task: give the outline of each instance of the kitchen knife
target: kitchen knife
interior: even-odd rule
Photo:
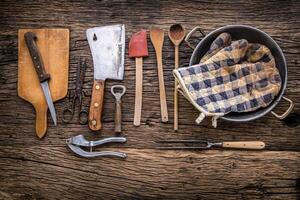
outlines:
[[[88,29],[86,33],[88,42],[91,50],[93,60],[94,70],[94,80],[89,115],[89,126],[91,130],[99,130],[102,128],[101,117],[103,104],[105,83],[105,79],[123,80],[124,70],[124,63],[125,41],[125,26],[122,24],[115,25],[98,27]]]
[[[56,126],[57,122],[55,109],[53,103],[48,83],[49,79],[50,81],[50,76],[45,70],[43,61],[39,50],[36,44],[37,36],[32,32],[26,32],[24,35],[25,41],[27,46],[34,65],[36,71],[42,88],[46,101],[50,111],[51,116],[55,126]]]

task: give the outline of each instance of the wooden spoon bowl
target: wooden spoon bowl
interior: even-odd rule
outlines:
[[[180,44],[183,40],[185,36],[185,30],[181,24],[175,24],[171,26],[168,33],[170,39],[175,46],[181,45]]]
[[[164,40],[164,31],[162,29],[155,27],[151,27],[150,30],[150,38],[153,45],[156,51],[162,51],[162,48]]]

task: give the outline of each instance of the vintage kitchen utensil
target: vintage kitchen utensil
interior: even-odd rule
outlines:
[[[83,91],[82,92],[82,88],[84,81],[86,66],[86,60],[83,61],[81,57],[77,68],[76,79],[76,85],[73,93],[71,90],[69,93],[69,99],[68,106],[65,107],[63,111],[63,115],[62,119],[64,123],[70,123],[73,118],[75,111],[75,105],[77,104],[79,108],[78,119],[79,123],[83,125],[88,123],[88,112],[87,108],[83,105],[83,99],[85,95]]]
[[[97,157],[101,157],[105,156],[114,157],[125,158],[128,156],[124,153],[111,151],[101,151],[95,152],[93,151],[93,147],[109,143],[122,143],[126,142],[126,138],[122,137],[112,137],[103,139],[96,141],[89,141],[85,139],[83,135],[77,135],[66,140],[66,143],[69,148],[76,154],[82,157],[88,158]],[[89,148],[89,151],[85,151],[80,147],[84,147]]]
[[[158,147],[158,149],[175,150],[202,150],[209,149],[213,147],[239,149],[260,150],[265,148],[265,143],[261,141],[246,141],[226,142],[212,142],[201,140],[167,140],[165,141],[158,141],[157,143],[163,144],[168,146],[164,146]],[[169,146],[170,145],[179,144],[181,143],[183,145],[175,146]]]
[[[44,64],[44,70],[51,75],[51,79],[48,82],[52,100],[54,102],[63,98],[67,95],[68,85],[69,54],[69,29],[19,29],[18,36],[18,94],[20,97],[29,102],[34,106],[36,113],[36,133],[39,138],[41,138],[45,135],[47,128],[47,112],[48,108],[46,100],[44,96],[43,90],[41,87],[37,73],[34,66],[36,66],[38,58],[33,60],[32,60],[24,38],[25,33],[30,32],[34,33],[37,38],[36,43]],[[29,37],[34,37],[31,33]],[[55,116],[53,116],[54,120]]]
[[[163,30],[156,27],[151,27],[150,30],[150,38],[153,45],[155,49],[157,61],[158,74],[159,80],[160,101],[161,108],[161,112],[162,122],[166,122],[168,121],[168,117],[167,104],[165,91],[164,78],[163,74],[162,55],[162,50],[164,39],[164,32]]]
[[[177,69],[179,65],[179,46],[182,42],[184,39],[185,35],[185,31],[184,27],[180,24],[175,24],[171,26],[168,33],[170,39],[174,45],[175,47],[175,69]],[[174,130],[177,131],[178,129],[178,83],[175,78],[174,93]]]
[[[100,130],[102,126],[101,120],[101,116],[103,104],[105,83],[106,79],[122,80],[124,72],[124,62],[125,40],[125,26],[121,24],[109,26],[91,28],[86,31],[88,41],[91,51],[93,59],[94,67],[94,82],[92,91],[92,95],[89,114],[89,126],[91,130]]]
[[[190,60],[190,65],[198,64],[203,55],[206,53],[210,46],[217,36],[224,32],[231,34],[232,40],[245,39],[253,43],[259,43],[264,45],[270,49],[273,56],[274,56],[276,64],[280,74],[282,83],[281,88],[278,95],[277,95],[269,106],[255,110],[255,111],[240,113],[230,113],[220,118],[230,121],[241,122],[253,120],[261,117],[270,112],[278,119],[285,119],[292,110],[294,105],[293,101],[283,96],[284,91],[286,87],[287,81],[287,66],[286,61],[284,55],[282,51],[278,45],[269,35],[262,31],[256,28],[250,26],[242,25],[230,25],[219,28],[213,31],[207,35],[202,39],[194,50]],[[272,111],[282,98],[289,103],[289,107],[283,114],[279,115]],[[186,40],[190,39],[187,36]],[[190,36],[192,34],[187,34]]]
[[[122,129],[121,130],[122,118],[122,112],[121,99],[123,95],[124,95],[126,91],[126,87],[122,85],[115,85],[111,87],[111,92],[112,94],[115,98],[116,99],[115,104],[115,133],[121,133]],[[121,91],[117,92],[119,91],[115,91],[119,89]]]
[[[140,125],[141,118],[142,102],[143,81],[143,57],[147,57],[148,55],[147,37],[147,33],[144,29],[132,35],[131,39],[129,43],[129,57],[135,57],[136,67],[136,82],[135,101],[134,116],[134,120],[133,124],[136,126]]]
[[[35,41],[38,39],[35,33],[31,32],[26,32],[24,36],[25,37],[25,41],[29,51],[32,60],[39,79],[44,95],[45,98],[50,111],[51,116],[55,126],[57,125],[56,113],[55,109],[51,95],[49,87],[48,82],[50,79],[50,74],[47,73],[44,66],[43,60],[37,45]]]

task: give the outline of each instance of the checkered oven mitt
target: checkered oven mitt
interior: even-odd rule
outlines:
[[[244,39],[235,41],[231,41],[231,36],[227,33],[222,33],[212,43],[209,50],[202,58],[199,64],[174,70],[173,73],[179,84],[179,90],[201,113],[195,122],[199,123],[207,116],[212,116],[212,123],[215,128],[217,125],[217,118],[231,112],[246,112],[255,110],[259,108],[268,106],[279,92],[281,85],[281,79],[278,70],[275,65],[275,61],[269,49],[264,45],[253,43],[249,43]]]

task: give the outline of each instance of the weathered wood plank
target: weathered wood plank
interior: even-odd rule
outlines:
[[[299,187],[295,186],[299,183],[300,168],[300,154],[295,152],[265,152],[217,151],[213,150],[201,152],[160,151],[147,149],[118,149],[127,153],[129,157],[125,160],[106,158],[89,160],[73,156],[67,148],[57,147],[45,147],[41,148],[35,147],[9,147],[0,153],[0,167],[5,173],[0,174],[1,182],[7,186],[1,189],[3,196],[23,198],[27,196],[31,199],[37,198],[42,199],[58,199],[63,195],[64,199],[71,199],[76,196],[77,200],[86,198],[99,199],[178,199],[186,198],[191,199],[224,199],[267,199],[284,198],[288,194],[289,199],[296,199],[299,195]]]

